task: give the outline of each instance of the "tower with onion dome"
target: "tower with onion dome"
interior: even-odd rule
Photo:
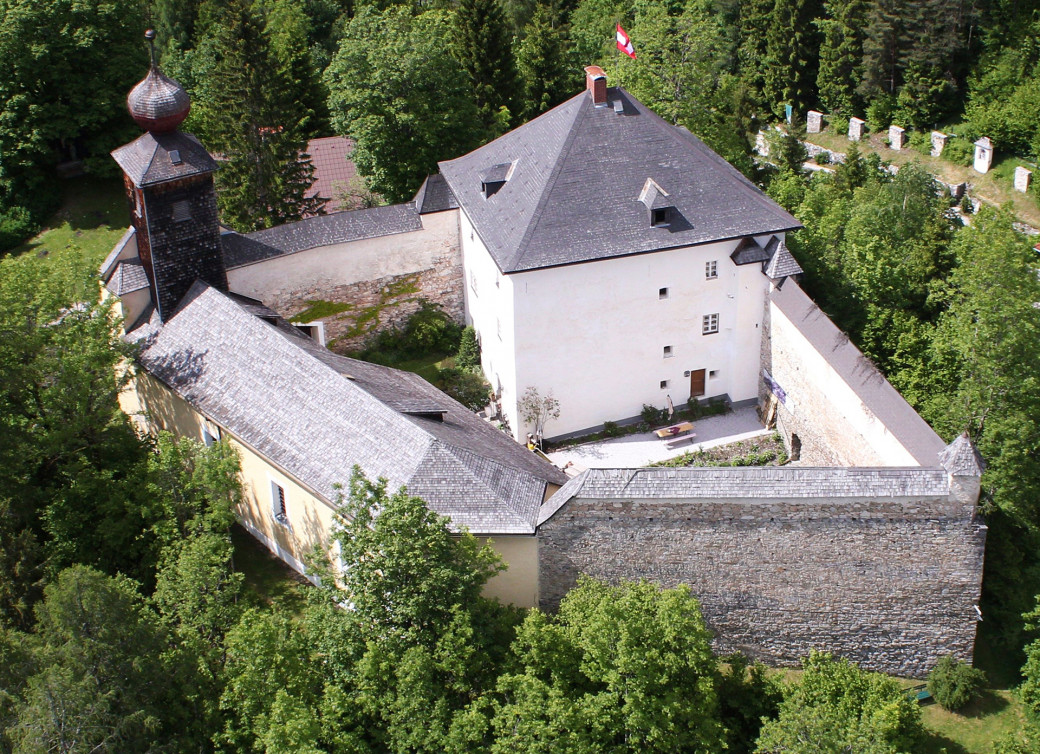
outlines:
[[[112,156],[122,169],[141,263],[150,283],[153,304],[163,322],[171,316],[180,300],[196,280],[200,279],[222,290],[227,290],[226,272],[222,256],[213,174],[218,165],[195,137],[178,129],[190,110],[190,97],[179,83],[163,74],[156,63],[153,30],[144,34],[152,48],[152,60],[148,74],[130,92],[127,99],[128,109],[135,122],[147,132],[134,141],[113,151]]]

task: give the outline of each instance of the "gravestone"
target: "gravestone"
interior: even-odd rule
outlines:
[[[807,114],[806,125],[807,123],[807,133],[820,133],[822,129],[822,125],[823,113],[814,110],[810,110]]]
[[[889,131],[889,141],[890,147],[894,150],[901,150],[905,144],[906,137],[904,129],[895,125],[891,125]]]
[[[1032,172],[1023,166],[1019,166],[1015,168],[1014,181],[1014,189],[1024,193],[1028,191],[1031,183]]]
[[[974,143],[975,148],[974,159],[974,170],[982,174],[987,173],[992,165],[994,149],[991,140],[987,137],[983,137]]]
[[[854,117],[849,119],[848,138],[851,141],[859,141],[863,138],[865,121]]]
[[[939,131],[932,131],[931,136],[931,156],[936,157],[941,156],[949,136]]]

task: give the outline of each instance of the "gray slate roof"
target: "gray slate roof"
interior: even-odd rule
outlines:
[[[146,133],[134,141],[114,150],[111,155],[136,186],[143,187],[176,179],[213,172],[218,168],[217,163],[193,135],[179,131],[164,133]]]
[[[986,466],[982,457],[966,433],[962,433],[940,453],[940,461],[944,468],[953,476],[981,476]]]
[[[122,260],[118,262],[106,284],[106,288],[116,296],[122,296],[129,293],[147,288],[149,284],[148,278],[140,259],[136,258]]]
[[[458,209],[458,203],[442,175],[438,173],[427,177],[413,201],[420,215],[430,213]]]
[[[608,107],[596,108],[586,91],[523,126],[458,159],[440,163],[440,171],[501,270],[508,273],[796,229],[800,224],[691,133],[668,124],[622,89],[613,87],[608,94],[610,100],[624,99],[623,115]],[[639,195],[649,177],[668,192],[674,211],[667,227],[652,227]],[[505,185],[486,200],[481,192],[481,176],[490,166],[515,162],[515,168]]]
[[[770,238],[765,247],[760,246],[753,238],[747,237],[743,238],[731,255],[732,262],[737,265],[742,265],[754,263],[764,263],[769,261],[772,256],[772,252],[778,244],[778,240],[775,236]]]
[[[377,207],[317,216],[244,235],[229,232],[221,236],[226,266],[231,269],[275,257],[339,243],[421,230],[422,224],[414,203],[409,203]]]
[[[200,282],[189,291],[175,315],[162,325],[156,317],[127,337],[141,342],[140,365],[190,404],[326,500],[336,500],[335,484],[348,482],[353,465],[358,463],[370,478],[386,477],[392,490],[405,484],[410,493],[423,497],[432,509],[477,534],[532,534],[547,482],[563,485],[567,477],[414,374],[334,355],[280,318],[273,324],[253,315],[270,311],[257,301],[231,296]],[[443,422],[401,412],[410,405],[443,408]]]
[[[99,275],[103,281],[107,281],[109,276],[114,269],[127,244],[136,234],[136,229],[130,225],[102,263],[99,269]]]
[[[788,249],[785,242],[781,240],[776,244],[776,247],[769,261],[764,267],[764,274],[774,281],[790,275],[801,274],[803,270]]]
[[[854,501],[867,501],[881,497],[923,498],[948,495],[949,489],[946,473],[942,468],[822,468],[800,467],[686,467],[678,468],[591,469],[572,479],[543,504],[538,519],[539,526],[548,520],[573,498],[602,501],[765,500],[781,500],[788,502],[821,497]]]
[[[772,302],[798,327],[800,332],[827,360],[852,389],[867,408],[874,413],[900,444],[923,466],[931,467],[939,464],[939,454],[945,449],[945,443],[892,386],[869,360],[865,357],[804,292],[793,279],[788,278],[770,294]]]

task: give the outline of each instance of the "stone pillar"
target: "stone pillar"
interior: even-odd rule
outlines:
[[[959,201],[963,198],[967,189],[967,184],[962,182],[957,184],[947,184],[952,198]]]
[[[939,131],[932,131],[931,136],[931,156],[936,157],[941,156],[949,136]]]
[[[851,141],[859,141],[863,138],[865,121],[854,117],[849,119],[848,138]]]
[[[1014,189],[1024,193],[1028,191],[1031,183],[1032,172],[1023,166],[1019,166],[1015,168],[1014,181]]]
[[[820,133],[822,129],[822,125],[823,113],[814,110],[810,110],[807,114],[806,122],[807,126],[807,133]]]
[[[890,147],[894,150],[901,150],[905,144],[906,137],[904,129],[895,125],[891,125],[889,131],[889,141]]]
[[[994,148],[991,140],[987,137],[983,137],[974,143],[975,148],[974,159],[974,170],[982,174],[987,173],[992,165]]]

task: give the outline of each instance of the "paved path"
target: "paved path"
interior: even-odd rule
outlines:
[[[580,470],[584,468],[635,468],[676,456],[688,451],[703,449],[764,435],[771,434],[761,426],[755,405],[721,415],[694,421],[695,440],[669,449],[667,440],[660,439],[652,432],[642,433],[569,447],[549,454],[549,458],[560,468],[570,462]]]

